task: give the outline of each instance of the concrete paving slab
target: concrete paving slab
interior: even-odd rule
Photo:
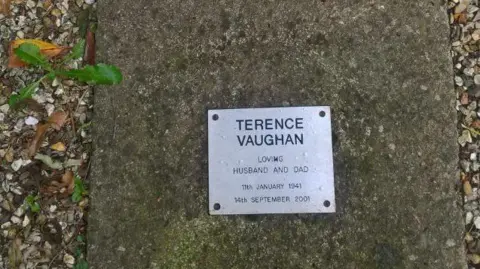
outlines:
[[[457,155],[454,97],[446,11],[439,1],[338,0],[284,1],[193,1],[103,0],[98,2],[99,21],[98,42],[102,60],[119,66],[124,71],[125,81],[121,86],[95,89],[95,150],[92,172],[88,243],[88,258],[91,268],[343,268],[465,268],[462,239],[461,200],[455,191]],[[330,105],[333,111],[334,152],[337,214],[308,215],[212,216],[208,214],[207,140],[206,111],[210,108],[293,106],[297,105]]]

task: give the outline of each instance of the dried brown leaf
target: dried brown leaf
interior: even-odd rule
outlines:
[[[92,31],[88,30],[86,34],[86,46],[84,58],[85,62],[90,65],[95,65],[95,52],[96,54],[95,47],[95,35]]]
[[[14,40],[10,43],[9,50],[9,60],[8,67],[12,68],[19,67],[23,67],[27,65],[17,57],[14,52],[14,49],[25,43],[29,43],[38,46],[40,49],[40,53],[50,58],[62,55],[68,52],[71,49],[68,47],[61,47],[51,43],[36,39],[18,39]]]
[[[56,180],[51,181],[48,185],[41,187],[41,192],[45,195],[52,195],[56,194],[61,196],[64,197],[68,196],[72,194],[74,190],[74,175],[72,171],[68,170],[63,174],[61,179],[59,180],[60,181]]]
[[[67,192],[69,195],[73,193],[74,189],[74,176],[73,172],[69,170],[62,176],[62,185],[67,188]]]
[[[61,142],[58,142],[54,144],[51,146],[51,150],[52,149],[56,151],[63,152],[66,150],[66,146]]]
[[[52,125],[50,126],[57,130],[60,130],[61,128],[65,123],[67,119],[68,115],[68,114],[62,111],[55,111],[57,112],[53,112],[47,121],[47,122]]]
[[[45,0],[43,4],[43,6],[45,9],[49,9],[52,5],[52,0]]]
[[[11,268],[18,268],[22,261],[22,254],[20,248],[20,247],[22,244],[22,242],[20,238],[15,238],[12,242],[12,243],[8,251],[9,261]]]
[[[11,0],[0,0],[0,13],[4,13],[2,14],[8,15],[10,10],[10,4]]]
[[[470,182],[467,180],[466,179],[463,183],[463,185],[464,195],[469,196],[471,196],[473,192],[472,193],[472,188]]]
[[[454,21],[460,24],[466,24],[467,22],[467,14],[465,13],[457,13],[459,14],[454,14]]]
[[[37,124],[37,129],[35,135],[33,139],[30,143],[28,149],[28,153],[29,157],[33,157],[36,153],[40,147],[45,137],[45,135],[47,131],[50,126],[50,124]]]
[[[14,153],[12,149],[10,148],[8,149],[7,150],[4,157],[7,162],[9,163],[13,162],[14,157]]]
[[[20,100],[18,103],[19,106],[23,106],[24,105],[29,109],[36,112],[40,113],[44,113],[45,109],[44,107],[35,100],[31,98],[25,98],[27,99]]]
[[[476,120],[472,122],[471,127],[476,129],[480,129],[480,120]]]
[[[476,264],[474,265],[480,264],[480,255],[478,254],[468,254],[467,257],[469,261],[473,264]]]

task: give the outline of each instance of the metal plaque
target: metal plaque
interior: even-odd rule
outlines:
[[[335,200],[330,107],[324,106],[315,107],[293,107],[234,109],[217,109],[208,111],[209,188],[209,210],[211,215],[238,214],[301,213],[335,213]]]

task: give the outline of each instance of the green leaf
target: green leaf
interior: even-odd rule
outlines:
[[[72,48],[71,53],[64,58],[63,63],[67,62],[73,59],[77,59],[83,56],[85,47],[85,39],[82,39]]]
[[[73,269],[88,269],[88,264],[86,260],[82,259],[80,259],[73,267]]]
[[[82,197],[81,193],[77,192],[74,192],[72,195],[72,201],[75,203],[77,203],[81,201]]]
[[[85,239],[83,235],[78,235],[76,239],[78,242],[84,243],[85,241]]]
[[[86,82],[91,84],[104,85],[108,85],[117,84],[122,81],[123,77],[120,71],[116,66],[103,64],[99,64],[92,66],[93,65],[88,65],[81,69],[76,70],[62,71],[58,72],[58,74],[67,76],[71,78],[78,79],[79,81]]]
[[[38,46],[30,43],[23,43],[18,47],[14,49],[14,53],[23,61],[27,63],[32,65],[43,66],[48,65],[48,61],[46,57],[45,56],[41,54],[40,49]]]
[[[82,250],[81,248],[77,246],[75,249],[75,251],[74,255],[76,258],[80,258],[82,255]]]
[[[85,46],[85,41],[86,40],[82,39],[72,48],[72,50],[69,56],[72,58],[70,59],[75,59],[79,58],[83,55]]]
[[[8,101],[10,107],[15,107],[20,100],[20,96],[18,95],[11,95],[9,101],[9,103]]]
[[[36,213],[40,212],[41,209],[39,204],[37,203],[39,202],[35,202],[31,205],[30,206],[30,210],[34,213]]]
[[[87,194],[85,187],[82,180],[77,175],[74,180],[74,190],[72,196],[72,201],[76,203],[81,201],[83,197],[83,196]]]
[[[10,108],[11,107],[15,107],[18,103],[19,102],[24,100],[28,98],[31,98],[33,94],[38,87],[40,83],[41,80],[39,80],[21,89],[18,95],[11,95],[9,101]]]
[[[40,198],[37,196],[35,196],[31,194],[29,194],[25,199],[25,203],[28,208],[34,213],[40,212],[41,208],[38,202],[36,201]]]

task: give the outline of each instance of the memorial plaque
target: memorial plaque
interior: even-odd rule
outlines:
[[[289,107],[238,109],[217,109],[208,111],[209,189],[209,210],[211,215],[236,214],[302,213],[335,213],[335,201],[330,106],[316,106],[314,107]]]

